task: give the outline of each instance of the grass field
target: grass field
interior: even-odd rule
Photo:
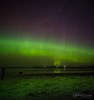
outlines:
[[[6,75],[4,80],[0,80],[0,100],[46,100],[50,99],[49,100],[53,99],[58,100],[84,100],[82,99],[89,100],[93,100],[94,92],[94,76],[23,76],[25,77],[21,76],[20,77],[16,76],[10,76]]]

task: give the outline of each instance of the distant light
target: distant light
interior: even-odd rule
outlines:
[[[54,64],[56,67],[57,69],[60,65],[60,61],[55,61]]]
[[[64,66],[64,72],[66,70],[66,66]]]

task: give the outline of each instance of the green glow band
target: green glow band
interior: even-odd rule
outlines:
[[[94,49],[83,47],[78,47],[74,45],[70,44],[60,43],[53,41],[40,40],[29,38],[25,38],[19,39],[21,38],[16,39],[18,38],[13,38],[1,37],[0,40],[0,55],[4,56],[9,55],[16,55],[28,57],[31,59],[33,59],[33,57],[37,57],[39,58],[44,57],[44,58],[46,57],[53,60],[54,62],[52,63],[56,64],[61,65],[65,64],[66,61],[66,64],[70,62],[71,65],[73,63],[78,64],[84,64],[88,65],[89,64],[93,65],[94,64],[93,60],[94,62]]]

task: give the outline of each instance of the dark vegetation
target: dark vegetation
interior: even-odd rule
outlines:
[[[93,74],[89,74],[92,72],[93,72],[93,67],[89,67],[88,69],[74,68],[69,68],[67,67],[66,71],[64,71],[62,66],[59,68],[54,68],[53,70],[53,67],[47,67],[46,69],[42,69],[41,66],[36,72],[36,70],[34,67],[32,70],[29,68],[26,69],[26,68],[5,69],[5,73],[4,78],[3,80],[0,80],[0,100],[52,100],[50,99],[57,100],[94,100],[94,78]],[[43,71],[40,71],[38,70],[40,69]],[[39,72],[40,73],[35,73],[39,71]],[[47,72],[49,72],[50,70],[50,73]],[[46,71],[47,73],[45,74]],[[61,72],[62,70],[62,74]],[[89,73],[87,73],[88,71]],[[52,72],[54,73],[51,73]]]

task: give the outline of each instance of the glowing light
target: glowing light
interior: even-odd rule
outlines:
[[[80,64],[90,65],[94,64],[94,49],[80,47],[74,46],[71,44],[66,44],[66,45],[62,43],[59,43],[51,41],[50,42],[48,41],[32,39],[24,38],[24,39],[8,38],[3,37],[1,38],[0,39],[0,55],[2,55],[0,58],[1,59],[2,59],[2,56],[11,55],[12,56],[17,55],[21,57],[24,57],[25,60],[25,57],[28,57],[28,59],[34,59],[32,58],[36,57],[36,59],[40,59],[40,62],[44,61],[45,63],[47,62],[49,66],[49,64],[58,65],[63,65]],[[51,61],[53,63],[48,63]],[[8,58],[11,59],[11,58],[12,57]],[[45,62],[44,60],[45,57]]]

